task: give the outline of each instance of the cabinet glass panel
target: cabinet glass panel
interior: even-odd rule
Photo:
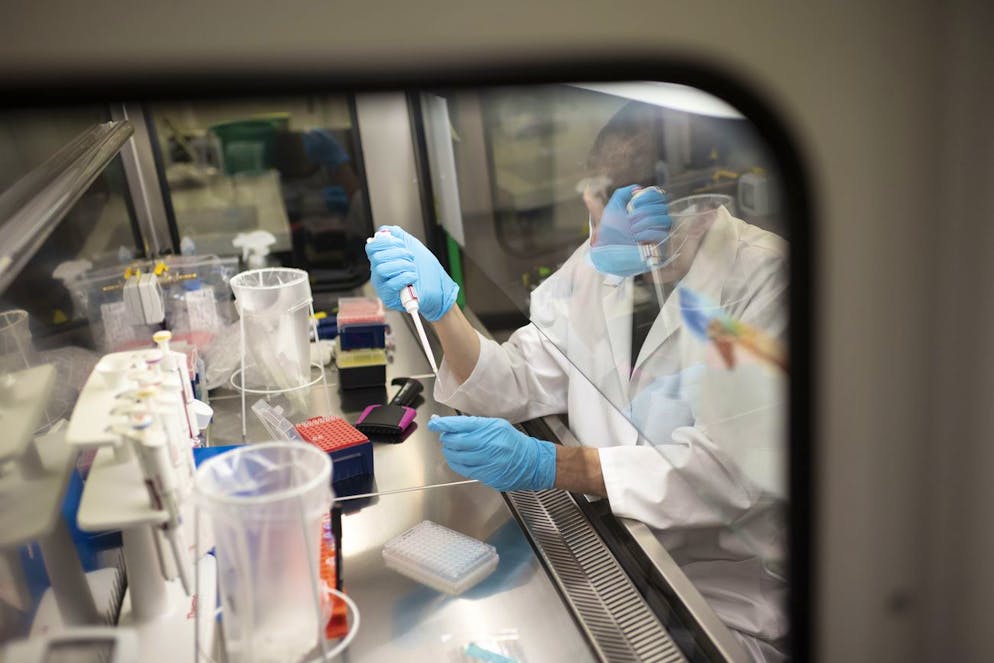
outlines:
[[[254,266],[284,264],[308,270],[315,289],[340,289],[358,286],[369,277],[362,247],[371,227],[351,96],[317,95],[307,97],[174,102],[152,105],[153,122],[181,252],[223,256],[238,255]]]
[[[787,638],[786,569],[787,265],[789,250],[776,162],[751,121],[719,98],[689,87],[648,82],[430,91],[419,96],[440,223],[458,246],[466,302],[505,342],[485,341],[473,374],[462,383],[452,375],[440,377],[441,399],[470,414],[525,420],[546,415],[567,415],[571,431],[584,446],[597,448],[598,467],[613,513],[645,522],[726,624],[756,659],[777,660]]]

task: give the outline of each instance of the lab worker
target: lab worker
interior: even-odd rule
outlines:
[[[664,192],[630,184],[611,189],[630,175],[611,161],[621,155],[635,163],[641,142],[622,117],[597,138],[606,159],[595,160],[584,196],[590,214],[591,238],[531,294],[530,322],[501,345],[478,334],[454,304],[458,289],[428,250],[400,228],[389,227],[390,235],[367,245],[375,288],[387,306],[400,310],[399,289],[413,281],[421,298],[421,313],[433,323],[445,351],[435,390],[436,399],[472,416],[434,419],[428,427],[439,432],[447,462],[455,471],[501,490],[558,488],[608,497],[613,513],[646,523],[756,661],[782,660],[787,623],[784,611],[782,481],[775,471],[743,469],[728,445],[750,445],[716,424],[719,440],[697,421],[717,369],[708,347],[683,330],[676,284],[691,288],[735,317],[776,336],[785,334],[783,269],[786,250],[781,239],[733,217],[724,206],[709,210],[689,223],[674,223]],[[568,414],[570,428],[583,447],[563,447],[522,434],[510,424],[560,412]],[[638,245],[660,247],[661,265],[651,268]]]

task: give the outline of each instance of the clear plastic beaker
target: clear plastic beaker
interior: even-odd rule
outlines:
[[[302,387],[310,383],[310,332],[311,293],[307,271],[288,268],[266,268],[243,272],[231,278],[230,283],[242,321],[245,361],[237,384],[249,389],[276,392]]]
[[[238,448],[205,461],[196,474],[198,505],[209,517],[215,538],[222,621],[228,659],[235,663],[259,663],[299,661],[315,651],[328,616],[322,600],[319,566],[323,516],[328,513],[333,497],[330,485],[331,461],[328,455],[310,445],[297,442],[270,442]]]
[[[0,312],[0,375],[16,372],[33,366],[37,362],[28,321],[28,314],[25,310],[15,309]]]

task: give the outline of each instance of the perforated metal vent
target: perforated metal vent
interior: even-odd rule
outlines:
[[[639,661],[669,663],[686,661],[656,616],[568,493],[557,490],[535,492],[525,491],[505,493],[532,539],[601,659],[610,662]]]

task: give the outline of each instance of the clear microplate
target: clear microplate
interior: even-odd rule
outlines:
[[[382,553],[387,567],[439,591],[452,595],[460,594],[484,579],[496,568],[499,558],[496,550],[493,546],[433,522],[426,520],[387,542]]]

